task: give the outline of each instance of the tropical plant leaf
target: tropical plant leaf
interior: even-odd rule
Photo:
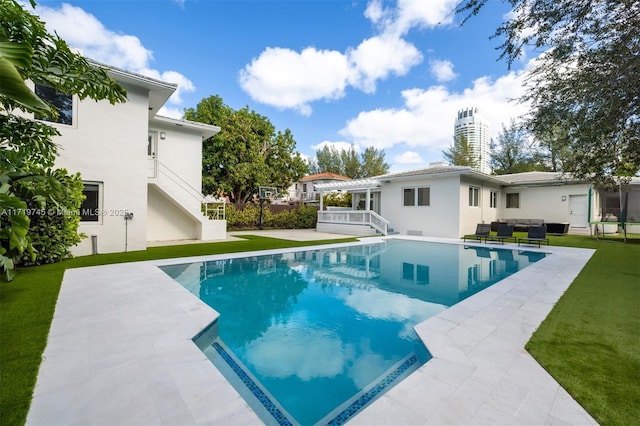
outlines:
[[[26,85],[21,75],[11,61],[4,57],[0,57],[0,96],[4,97],[22,106],[31,112],[43,114],[51,114],[50,107],[30,90]]]

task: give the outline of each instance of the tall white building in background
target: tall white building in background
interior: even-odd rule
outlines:
[[[472,107],[459,110],[456,119],[454,129],[454,136],[456,141],[461,136],[465,136],[477,160],[476,170],[487,174],[491,174],[490,157],[490,128],[489,121],[484,118],[476,107]]]

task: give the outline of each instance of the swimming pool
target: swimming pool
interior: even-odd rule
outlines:
[[[544,253],[391,239],[381,243],[296,251],[287,253],[166,266],[161,268],[221,314],[210,341],[201,348],[267,424],[342,424],[400,380],[426,362],[431,357],[413,331],[413,326],[544,257]]]

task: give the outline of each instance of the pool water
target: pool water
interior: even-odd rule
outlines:
[[[415,325],[544,257],[545,253],[394,239],[379,243],[349,246],[165,266],[163,270],[220,313],[213,337],[202,349],[267,424],[343,424],[359,411],[428,360],[430,356],[413,330]]]

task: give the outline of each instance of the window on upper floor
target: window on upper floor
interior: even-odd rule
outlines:
[[[430,187],[418,187],[416,188],[403,188],[403,206],[430,206]]]
[[[476,187],[469,187],[469,206],[478,207],[479,205],[479,198],[480,188]]]
[[[62,93],[51,87],[36,83],[35,86],[35,92],[41,99],[54,106],[58,113],[58,118],[47,117],[36,115],[35,118],[40,120],[54,122],[67,125],[73,125],[73,96],[69,93]]]
[[[506,208],[519,208],[519,193],[507,193],[506,196]]]

